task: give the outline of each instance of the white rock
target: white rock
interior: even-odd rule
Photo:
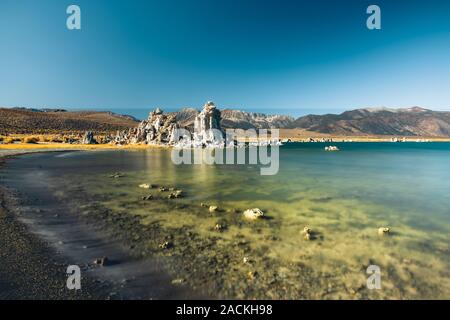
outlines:
[[[264,216],[264,215],[263,211],[258,208],[251,208],[253,209],[248,209],[243,212],[244,217],[250,220],[255,220],[260,218]]]

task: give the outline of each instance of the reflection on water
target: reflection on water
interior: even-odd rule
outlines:
[[[242,255],[254,260],[252,268],[261,274],[258,288],[270,287],[272,281],[291,281],[292,290],[271,293],[269,289],[257,297],[295,298],[302,297],[327,298],[450,298],[450,161],[450,143],[346,143],[337,145],[343,151],[332,153],[323,151],[324,144],[288,144],[280,149],[280,172],[274,176],[261,176],[258,165],[173,165],[169,150],[155,149],[144,151],[130,151],[71,153],[63,158],[53,155],[36,155],[22,158],[13,165],[34,168],[39,166],[61,184],[61,191],[68,193],[79,188],[97,196],[99,202],[110,209],[140,216],[144,225],[156,221],[166,228],[188,228],[205,238],[218,237],[221,250],[233,250],[236,239],[245,239],[251,248]],[[156,189],[145,190],[137,187],[142,183],[151,183],[182,189],[186,195],[183,199],[158,200],[164,196]],[[367,267],[371,264],[379,265],[382,273],[382,290],[371,291],[365,288]],[[253,223],[244,222],[240,214],[234,211],[260,207],[271,219]],[[227,288],[227,281],[235,281],[236,273],[249,271],[238,263],[228,262],[229,273],[223,279]],[[318,236],[315,240],[305,241],[301,232],[305,226],[312,228]],[[377,228],[389,226],[393,232],[389,237],[379,237]],[[200,203],[217,206],[224,210],[211,214]],[[213,227],[219,220],[227,225],[226,231],[216,232]],[[152,193],[156,200],[144,203],[138,199]],[[114,172],[124,172],[124,177],[114,180],[108,176]],[[302,266],[313,273],[298,273],[297,266]],[[248,286],[256,286],[257,280],[252,280]]]

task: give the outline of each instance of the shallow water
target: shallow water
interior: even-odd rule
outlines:
[[[143,225],[156,224],[173,238],[174,249],[163,251],[162,255],[174,256],[180,268],[170,266],[174,277],[183,276],[193,288],[204,289],[213,281],[219,296],[237,298],[428,298],[450,299],[450,143],[338,143],[341,152],[325,152],[322,143],[292,143],[281,147],[279,173],[273,176],[261,176],[258,165],[173,165],[169,150],[157,149],[133,151],[72,152],[68,153],[27,155],[7,164],[5,173],[27,179],[27,172],[40,172],[54,187],[52,192],[63,201],[68,201],[76,195],[85,194],[86,199],[112,211],[138,216]],[[168,194],[157,189],[144,190],[137,186],[142,183],[149,183],[182,189],[186,196],[181,199],[166,199]],[[368,265],[378,265],[381,270],[381,290],[369,290],[366,286]],[[256,207],[261,208],[269,218],[253,222],[245,221],[239,211]],[[196,264],[213,260],[207,267],[214,269],[213,276],[198,277],[200,270],[190,272],[193,267],[185,259],[195,260]],[[305,242],[301,230],[308,225],[315,233],[315,239]],[[194,232],[199,240],[186,241],[177,232]],[[222,211],[210,214],[200,203],[218,206]],[[393,231],[389,236],[379,236],[377,230],[386,225]],[[214,226],[218,222],[228,227],[222,232],[215,231]],[[141,197],[152,193],[156,200],[142,202]],[[78,196],[76,204],[82,212],[85,204]],[[109,177],[115,171],[125,175],[116,179]],[[213,247],[204,246],[204,239],[213,240]],[[198,253],[187,252],[187,246]]]

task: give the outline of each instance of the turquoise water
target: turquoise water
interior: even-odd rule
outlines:
[[[225,296],[243,298],[254,297],[279,298],[450,298],[450,143],[335,143],[342,150],[338,152],[325,152],[323,143],[292,143],[281,147],[279,173],[273,176],[261,176],[258,165],[175,165],[171,162],[170,150],[79,152],[60,154],[46,154],[23,157],[9,166],[24,172],[38,167],[62,187],[58,188],[62,198],[77,190],[89,190],[104,207],[141,217],[142,224],[150,224],[156,221],[164,228],[190,230],[205,238],[219,238],[220,250],[229,252],[235,259],[222,266],[225,271],[220,276],[225,288],[232,288],[232,283],[241,275],[247,285],[260,288],[261,292],[252,294],[234,289],[225,290]],[[137,186],[142,183],[151,183],[182,189],[186,196],[181,199],[166,200],[166,194],[155,189],[145,190]],[[382,290],[368,290],[366,286],[366,267],[373,263],[381,268]],[[242,216],[242,210],[256,207],[262,209],[269,219],[249,223]],[[251,246],[244,254],[235,250],[236,239],[245,239]],[[270,290],[273,274],[290,288]],[[301,231],[307,225],[317,236],[306,242]],[[222,211],[210,214],[200,203],[218,206]],[[388,227],[392,230],[389,236],[379,236],[379,227]],[[214,225],[219,222],[226,224],[228,228],[222,232],[214,231]],[[156,200],[145,203],[137,199],[151,193]],[[251,281],[247,279],[250,271],[257,271],[261,277]],[[109,174],[120,171],[124,176],[118,179],[110,179]],[[307,276],[297,270],[298,265],[312,271]],[[243,258],[252,259],[251,267],[242,262]]]

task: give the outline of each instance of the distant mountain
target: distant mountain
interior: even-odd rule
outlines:
[[[224,127],[248,129],[251,128],[263,129],[278,128],[284,128],[289,127],[293,123],[295,119],[289,116],[281,115],[267,115],[263,113],[252,113],[243,111],[226,109],[222,111],[222,126]]]
[[[411,136],[450,136],[450,112],[439,112],[417,107],[399,109],[385,108],[367,108],[348,111],[338,114],[314,115],[303,116],[296,119],[289,116],[279,115],[268,115],[261,113],[253,113],[237,110],[226,109],[221,111],[222,119],[221,123],[223,128],[260,129],[276,128],[281,129],[303,129],[308,131],[326,134],[345,135],[388,135]],[[178,121],[183,126],[192,127],[195,117],[199,111],[193,108],[185,108],[175,113]]]
[[[237,110],[226,109],[221,111],[221,115],[222,119],[221,124],[222,128],[258,129],[281,128],[287,128],[296,120],[290,116],[278,115],[268,115],[261,113],[253,113]],[[179,111],[175,112],[177,121],[183,126],[188,127],[193,127],[194,120],[199,111],[194,108],[184,108]]]
[[[46,133],[83,132],[89,130],[105,133],[114,133],[118,130],[122,130],[137,126],[139,122],[131,116],[126,116],[117,114],[110,112],[84,111],[69,112],[62,109],[38,109],[16,108],[0,108],[0,135],[15,133],[13,134],[37,133],[41,134]]]
[[[450,112],[443,112],[433,111],[417,107],[403,109],[375,108],[358,109],[344,112],[338,115],[333,114],[321,115],[308,115],[297,119],[287,128],[299,128],[314,132],[329,134],[344,135],[389,135],[412,136],[450,136]]]
[[[382,108],[366,108],[347,111],[340,114],[310,115],[295,118],[283,115],[270,115],[227,109],[221,111],[221,124],[223,128],[260,129],[278,128],[283,129],[301,129],[308,132],[335,135],[383,135],[408,136],[450,137],[450,112],[439,112],[417,107],[400,109]],[[0,134],[11,133],[42,133],[65,132],[82,132],[88,130],[99,132],[113,132],[137,126],[139,122],[132,116],[121,115],[110,112],[82,111],[73,112],[61,109],[0,108]],[[176,117],[177,122],[184,127],[192,128],[196,117],[199,112],[196,108],[184,108],[176,112],[172,112]]]

